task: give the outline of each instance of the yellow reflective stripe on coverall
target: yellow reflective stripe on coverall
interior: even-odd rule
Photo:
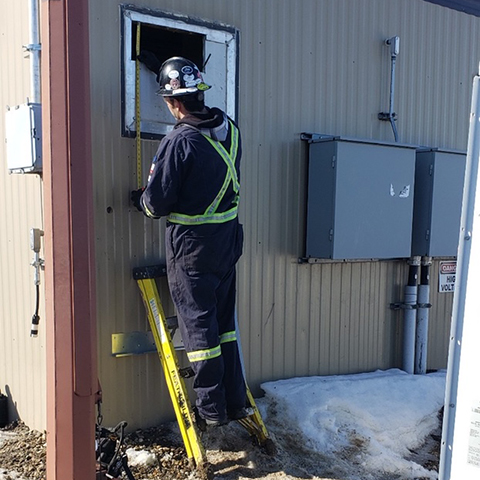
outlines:
[[[237,340],[236,333],[236,331],[232,331],[224,333],[220,337],[220,342],[221,344],[235,341]]]
[[[208,349],[189,352],[188,351],[187,356],[190,362],[194,362],[212,359],[217,357],[221,355],[221,347],[219,344],[218,346]],[[236,331],[231,331],[225,333],[220,336],[220,344],[236,341],[237,339],[236,335]]]
[[[187,356],[190,362],[194,362],[212,359],[221,356],[221,349],[220,345],[217,346],[210,349],[187,352]]]

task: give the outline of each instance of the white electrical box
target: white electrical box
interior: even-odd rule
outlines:
[[[34,103],[28,103],[8,108],[6,114],[6,139],[7,167],[11,173],[40,173],[42,170],[42,142],[41,105]]]

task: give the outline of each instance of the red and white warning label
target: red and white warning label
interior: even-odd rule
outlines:
[[[457,261],[446,261],[440,262],[439,277],[439,293],[445,293],[454,292],[455,288],[456,269]]]

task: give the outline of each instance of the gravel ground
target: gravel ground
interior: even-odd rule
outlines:
[[[46,443],[44,434],[30,429],[20,422],[15,422],[0,430],[0,480],[16,480],[19,476],[29,480],[46,480],[45,470],[46,458]]]
[[[215,480],[239,480],[244,479],[289,480],[317,479],[330,480],[402,480],[401,476],[383,475],[373,476],[364,472],[361,466],[356,464],[362,445],[353,445],[340,453],[333,459],[317,452],[313,452],[304,447],[301,434],[292,430],[286,431],[280,419],[271,416],[267,426],[278,450],[277,455],[269,456],[254,444],[245,430],[238,423],[231,423],[225,426],[212,429],[204,433],[202,438]],[[132,449],[150,453],[151,463],[145,462],[138,466],[131,463],[131,470],[136,480],[152,480],[156,479],[177,480],[193,480],[199,478],[198,474],[190,467],[175,422],[146,430],[141,430],[128,434],[125,440],[125,449]],[[0,480],[46,480],[46,443],[44,434],[30,430],[19,421],[0,430]],[[423,447],[411,453],[411,459],[431,470],[438,471],[441,432],[439,427],[427,439]]]

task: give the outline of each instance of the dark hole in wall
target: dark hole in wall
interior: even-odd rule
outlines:
[[[182,56],[193,61],[201,70],[204,64],[204,46],[205,36],[197,33],[146,24],[141,24],[141,29],[140,42],[141,50],[147,50],[155,54],[161,63],[173,56]],[[138,23],[135,23],[132,35],[132,54],[131,59],[135,58],[136,46],[136,38]]]

